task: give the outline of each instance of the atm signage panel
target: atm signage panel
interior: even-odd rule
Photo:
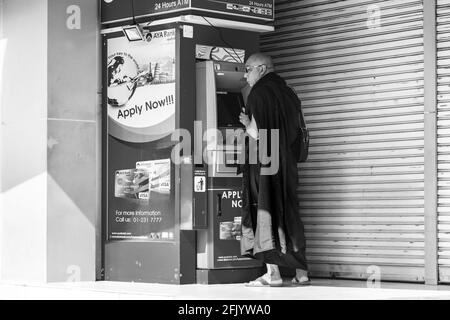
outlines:
[[[198,9],[227,15],[244,16],[250,18],[260,19],[269,21],[273,21],[274,17],[274,0],[233,0],[229,1],[217,0],[191,0],[191,5],[192,9]]]
[[[134,15],[136,19],[148,16],[157,16],[162,19],[165,15],[179,12],[180,14],[187,14],[191,11],[197,11],[202,12],[206,15],[209,13],[218,14],[229,19],[233,16],[237,17],[268,21],[274,21],[274,0],[179,0],[134,0],[133,5],[131,0],[101,0],[101,19],[102,23],[125,22],[129,21]]]

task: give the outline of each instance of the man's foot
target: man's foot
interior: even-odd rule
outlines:
[[[296,275],[291,281],[291,285],[294,286],[300,286],[309,285],[311,283],[308,277],[307,276],[303,276],[299,278],[298,279]]]
[[[279,287],[283,286],[283,282],[282,278],[276,279],[271,278],[269,274],[268,275],[267,273],[262,276],[256,279],[245,284],[246,287]]]

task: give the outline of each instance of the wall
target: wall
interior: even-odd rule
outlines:
[[[2,38],[7,40],[2,78],[0,151],[1,159],[0,226],[2,231],[0,244],[1,280],[30,282],[94,280],[100,272],[98,256],[100,238],[99,149],[100,112],[99,107],[98,36],[99,32],[97,2],[89,0],[70,1],[42,0],[2,0]]]
[[[45,281],[46,255],[46,226],[47,210],[46,168],[47,162],[45,145],[46,141],[47,97],[47,1],[4,0],[2,10],[3,38],[7,41],[2,78],[1,138],[1,188],[2,200],[1,205],[2,251],[2,278],[10,280]]]
[[[100,250],[99,244],[100,238],[100,187],[98,142],[100,125],[99,88],[99,37],[97,1],[87,0],[49,0],[48,41],[48,146],[47,150],[48,168],[48,281],[60,281],[67,278],[95,279],[96,252]],[[81,10],[81,18],[79,28],[76,21],[70,18],[77,8],[70,5],[77,5]],[[67,28],[67,22],[72,29]]]

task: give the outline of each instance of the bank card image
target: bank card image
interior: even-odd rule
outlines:
[[[140,169],[124,169],[115,171],[115,197],[122,198],[129,198],[134,199],[149,200],[149,176],[148,171]]]
[[[241,217],[236,217],[235,216],[234,221],[228,221],[220,222],[219,227],[219,239],[222,240],[241,240],[242,234],[242,230]]]
[[[170,159],[162,159],[158,160],[141,161],[136,163],[136,168],[142,170],[147,170],[149,177],[149,196],[151,199],[151,192],[154,192],[164,194],[169,194],[171,186],[170,185]]]
[[[225,221],[227,222],[220,222],[219,229],[220,230],[219,235],[219,239],[222,240],[232,240],[233,238],[232,233],[231,231],[233,226],[233,222],[229,221]]]

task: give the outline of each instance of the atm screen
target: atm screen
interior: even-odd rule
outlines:
[[[241,109],[245,107],[242,95],[240,92],[217,92],[217,118],[218,128],[231,127],[243,127],[239,120],[239,116]]]

